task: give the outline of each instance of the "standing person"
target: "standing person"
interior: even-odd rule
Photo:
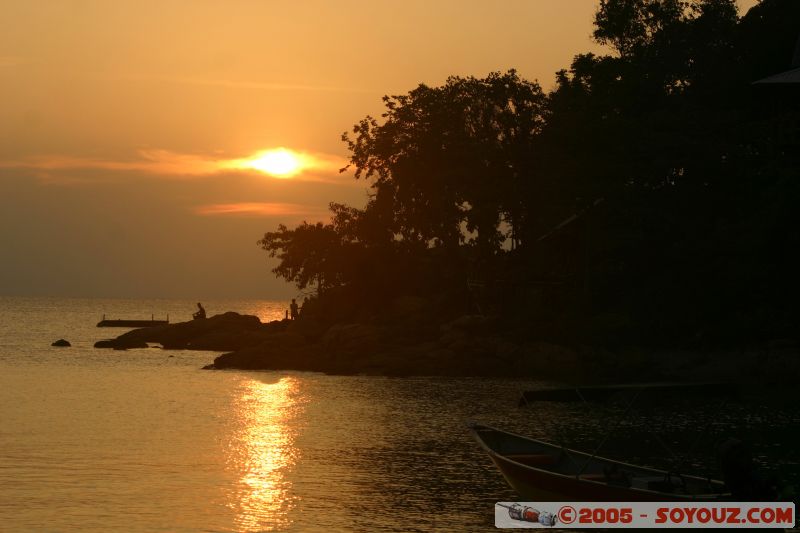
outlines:
[[[296,320],[298,318],[299,312],[298,304],[297,304],[295,299],[291,299],[290,310],[290,315],[292,320]]]
[[[205,319],[206,317],[206,311],[201,304],[202,303],[197,303],[198,308],[197,312],[193,313],[193,319]]]

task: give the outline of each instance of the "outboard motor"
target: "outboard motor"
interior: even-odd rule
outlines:
[[[732,437],[718,446],[718,453],[724,482],[734,498],[743,501],[777,501],[781,492],[780,482],[773,476],[766,476],[754,463],[750,447],[745,443]]]

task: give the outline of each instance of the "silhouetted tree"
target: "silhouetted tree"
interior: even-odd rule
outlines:
[[[320,294],[327,288],[339,285],[342,281],[342,271],[341,267],[345,244],[334,229],[333,225],[320,223],[312,224],[304,222],[293,230],[282,224],[280,224],[277,231],[265,233],[264,237],[258,241],[258,245],[269,253],[270,257],[277,257],[281,262],[272,270],[276,275],[296,284],[300,290],[314,284]]]
[[[796,98],[781,98],[750,85],[756,79],[790,68],[794,43],[800,32],[800,1],[764,0],[740,20],[733,0],[601,0],[595,19],[595,40],[612,48],[610,55],[580,54],[557,76],[555,89],[545,96],[538,84],[523,80],[513,70],[480,78],[451,77],[440,88],[421,85],[406,94],[384,97],[385,112],[379,120],[368,116],[344,135],[356,179],[371,179],[371,195],[364,209],[331,203],[332,222],[268,232],[258,244],[281,262],[274,272],[302,288],[315,284],[321,289],[337,288],[378,310],[382,301],[401,294],[456,294],[470,277],[485,281],[483,293],[502,299],[507,324],[545,337],[548,330],[564,338],[600,342],[744,342],[788,334],[798,314],[790,303],[800,298],[790,250],[797,249],[796,216],[800,113]],[[626,324],[626,332],[596,326],[611,323]]]
[[[512,228],[520,224],[522,207],[515,192],[523,181],[533,178],[525,164],[530,158],[534,138],[544,124],[547,102],[538,84],[521,80],[514,70],[504,74],[493,73],[483,79],[450,77],[442,87],[419,86],[405,95],[383,97],[386,108],[382,123],[368,116],[353,127],[353,137],[345,133],[342,138],[348,145],[356,178],[373,178],[374,204],[370,207],[392,216],[388,226],[395,238],[453,251],[463,242],[472,240],[483,255],[490,255],[499,251],[504,237],[500,225],[503,220]]]

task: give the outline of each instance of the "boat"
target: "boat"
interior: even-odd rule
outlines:
[[[558,388],[545,388],[523,392],[519,401],[519,406],[523,407],[538,401],[569,402],[604,402],[617,396],[627,394],[636,394],[645,390],[649,393],[656,393],[657,398],[666,394],[702,396],[735,396],[741,393],[743,385],[732,382],[664,382],[660,383],[641,383],[588,386],[578,386]]]
[[[478,423],[470,423],[469,428],[473,436],[487,453],[511,487],[526,501],[714,501],[731,499],[725,484],[721,481],[634,465],[597,456],[538,440],[521,436]]]

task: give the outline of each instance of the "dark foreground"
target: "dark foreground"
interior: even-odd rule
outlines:
[[[738,352],[654,351],[637,350],[611,351],[582,345],[570,346],[534,340],[520,342],[497,335],[498,327],[490,317],[466,315],[441,325],[401,322],[390,325],[355,323],[321,327],[308,320],[262,322],[256,317],[229,312],[206,319],[133,330],[113,339],[96,343],[95,347],[121,350],[159,344],[165,349],[225,351],[207,369],[239,369],[312,371],[338,375],[535,377],[552,381],[593,382],[670,379],[682,381],[764,379],[772,382],[785,380],[800,373],[795,343],[777,343],[757,349]]]

